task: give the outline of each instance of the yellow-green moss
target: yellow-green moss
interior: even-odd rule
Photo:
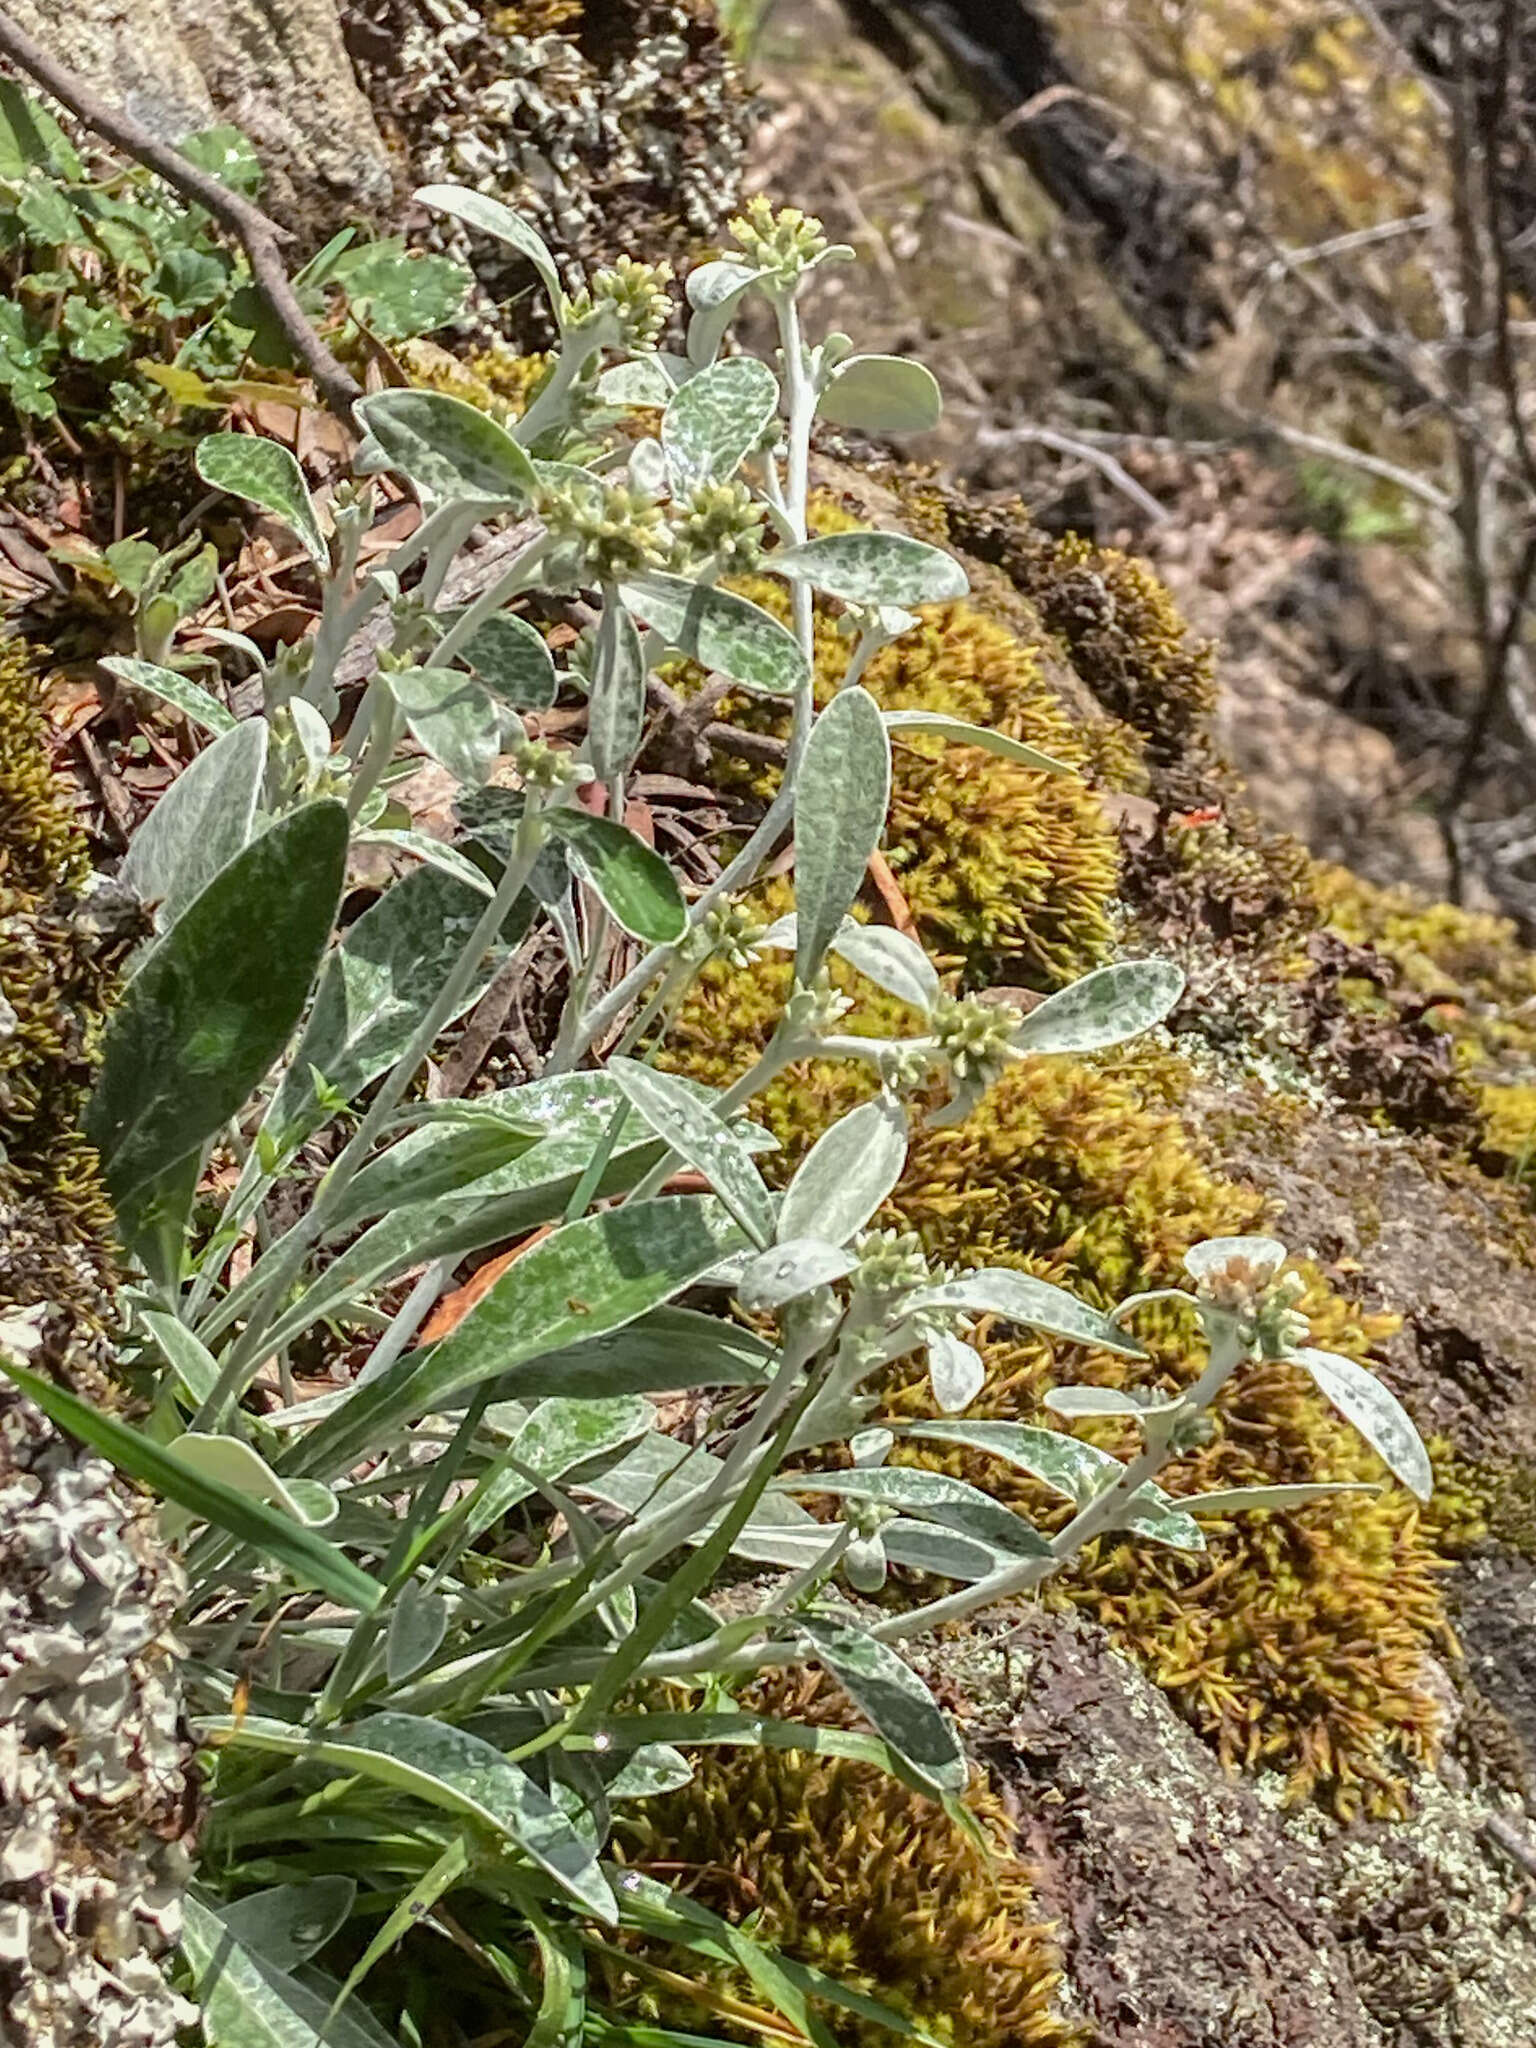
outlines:
[[[1523,1026],[1536,1045],[1536,954],[1521,946],[1515,925],[1507,918],[1422,898],[1408,889],[1381,889],[1339,867],[1316,862],[1311,871],[1311,889],[1329,927],[1351,941],[1372,946],[1395,961],[1409,985],[1425,996],[1437,994],[1501,1011],[1524,1012]]]
[[[85,848],[54,782],[39,680],[22,644],[13,640],[0,644],[0,984],[8,1010],[0,1042],[0,1306],[39,1305],[94,1323],[102,1309],[97,1273],[107,1265],[113,1229],[94,1158],[78,1129],[115,947],[78,915],[77,899],[90,874]],[[76,1372],[75,1360],[49,1357],[60,1371]]]
[[[1482,1114],[1484,1162],[1536,1183],[1536,954],[1521,945],[1514,924],[1501,917],[1422,899],[1407,889],[1380,889],[1337,867],[1314,864],[1309,888],[1328,927],[1353,943],[1370,946],[1392,962],[1405,986],[1424,1000],[1435,999],[1434,1022],[1452,1038],[1458,1071],[1474,1092]]]
[[[428,339],[403,342],[396,352],[414,382],[459,398],[503,422],[519,417],[548,371],[552,358],[544,354],[520,354],[500,343],[460,359]]]
[[[1021,501],[977,505],[955,492],[931,490],[926,494],[930,517],[952,543],[1002,570],[1016,590],[1031,602],[1048,632],[1057,637],[1079,677],[1101,707],[1142,735],[1155,762],[1171,759],[1208,718],[1216,702],[1213,647],[1192,638],[1168,591],[1145,563],[1073,533],[1057,539],[1034,528]]]
[[[623,1858],[642,1867],[657,1858],[658,1873],[734,1920],[752,1914],[752,1931],[797,1961],[820,1968],[850,1987],[875,1996],[952,2048],[1072,2048],[1086,2038],[1056,2008],[1061,1966],[1049,1925],[1044,1925],[1006,1813],[995,1794],[976,1786],[965,1800],[988,1845],[987,1859],[942,1809],[871,1765],[806,1752],[701,1752],[691,1784],[640,1809],[621,1810],[618,1826]],[[844,1719],[848,1710],[818,1675],[760,1685],[746,1703],[752,1709],[804,1720]],[[859,2048],[887,2048],[892,2036],[872,2023],[823,2007],[835,2037]],[[648,1994],[659,2016],[675,2018],[680,1986],[652,1984]],[[745,1981],[722,1972],[708,1980],[713,1988],[751,1997]],[[643,2006],[648,1986],[641,1976],[619,1994]]]

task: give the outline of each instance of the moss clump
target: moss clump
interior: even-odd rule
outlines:
[[[1076,672],[1101,706],[1144,737],[1153,763],[1172,761],[1203,726],[1215,705],[1214,649],[1191,636],[1166,588],[1144,563],[1075,534],[1056,539],[1035,529],[1020,501],[975,506],[956,493],[939,492],[947,534],[953,543],[1001,569],[1018,591],[1032,602],[1047,630],[1059,638]]]
[[[92,1153],[77,1129],[90,1078],[103,995],[114,965],[117,945],[80,911],[78,900],[90,877],[86,853],[52,781],[49,737],[37,678],[20,641],[0,644],[0,981],[5,1007],[0,1013],[0,1297],[5,1306],[45,1304],[53,1311],[99,1312],[100,1292],[91,1270],[106,1263],[113,1229]]]
[[[743,1750],[700,1753],[690,1785],[619,1818],[624,1859],[643,1868],[651,1856],[665,1859],[665,1877],[733,1920],[750,1911],[752,1933],[857,1990],[874,1996],[951,2048],[1076,2048],[1086,2037],[1056,2009],[1061,1965],[1002,1804],[988,1789],[972,1788],[965,1802],[987,1841],[987,1858],[937,1803],[915,1794],[873,1765],[808,1753]],[[752,1710],[817,1721],[842,1718],[848,1710],[817,1675],[760,1685],[749,1702]],[[822,2008],[834,2036],[859,2048],[888,2048],[890,2033],[854,2015]],[[716,1990],[750,1996],[746,1982],[722,1972],[709,1981]],[[681,1988],[672,1983],[665,1994],[669,2017]]]
[[[461,399],[503,423],[519,418],[548,371],[552,357],[544,353],[521,354],[500,343],[461,358],[429,340],[411,340],[398,344],[397,355],[414,382]]]
[[[1368,947],[1391,962],[1403,985],[1451,1041],[1458,1075],[1473,1092],[1482,1122],[1480,1160],[1487,1168],[1536,1185],[1536,954],[1521,946],[1515,926],[1504,918],[1420,899],[1412,891],[1379,889],[1339,868],[1317,864],[1311,871],[1311,892],[1329,929],[1351,944]]]
[[[1352,943],[1371,947],[1395,962],[1405,984],[1423,999],[1437,998],[1447,1011],[1447,1028],[1490,1055],[1508,1052],[1536,1057],[1536,954],[1521,946],[1515,926],[1507,919],[1421,898],[1408,889],[1380,889],[1337,867],[1314,863],[1310,878],[1311,893],[1328,927]]]

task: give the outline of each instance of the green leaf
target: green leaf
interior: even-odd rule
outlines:
[[[408,1205],[419,1207],[486,1179],[527,1152],[536,1140],[506,1123],[490,1117],[457,1126],[430,1125],[410,1133],[368,1163],[345,1192],[327,1233],[335,1238],[349,1231],[357,1222]]]
[[[735,1289],[742,1306],[750,1312],[777,1309],[811,1291],[844,1278],[852,1271],[856,1260],[848,1251],[815,1237],[802,1237],[774,1244],[745,1264]]]
[[[605,404],[624,407],[664,409],[670,402],[676,387],[656,353],[633,357],[603,372],[597,383],[598,396]]]
[[[603,607],[597,634],[592,684],[589,692],[587,758],[597,778],[606,784],[626,772],[638,753],[643,733],[646,707],[646,668],[640,638],[631,616],[611,592]]]
[[[902,1434],[947,1443],[957,1443],[997,1457],[1036,1478],[1081,1506],[1118,1478],[1125,1468],[1119,1459],[1064,1433],[1013,1423],[964,1420],[935,1422],[904,1426]],[[1139,1504],[1124,1521],[1127,1528],[1175,1548],[1199,1551],[1205,1548],[1203,1532],[1188,1514],[1160,1488],[1150,1484],[1139,1489],[1134,1499]]]
[[[346,1923],[358,1893],[355,1879],[334,1873],[303,1882],[286,1883],[247,1895],[218,1909],[218,1918],[236,1941],[279,1970],[290,1971],[311,1960]]]
[[[295,1978],[239,1942],[232,1931],[195,1897],[184,1899],[181,1945],[201,2007],[202,2032],[209,2048],[322,2048],[385,2048],[399,2047],[361,2007],[343,2013],[327,2026],[333,1984],[323,1977]]]
[[[764,568],[789,579],[806,582],[832,595],[854,604],[903,606],[944,601],[964,596],[970,587],[963,567],[954,557],[931,545],[905,535],[870,531],[851,531],[821,536],[799,545],[776,551],[765,559]]]
[[[1183,1265],[1196,1282],[1204,1280],[1235,1262],[1247,1267],[1261,1280],[1268,1280],[1281,1269],[1288,1255],[1286,1246],[1276,1239],[1260,1234],[1205,1239],[1194,1245],[1184,1254]]]
[[[323,576],[329,572],[329,554],[302,471],[293,453],[279,442],[257,436],[226,432],[209,435],[199,441],[195,455],[196,470],[204,482],[256,505],[280,519],[299,540]]]
[[[138,596],[159,559],[159,550],[147,540],[128,539],[110,544],[103,551],[104,559],[120,586],[132,596]]]
[[[152,1177],[116,1204],[118,1229],[125,1248],[142,1264],[150,1281],[170,1295],[178,1291],[186,1274],[187,1222],[202,1169],[203,1151],[199,1146],[159,1174]]]
[[[179,152],[198,167],[205,170],[230,189],[253,199],[263,183],[262,166],[250,141],[238,128],[228,124],[219,124],[184,137],[176,144]]]
[[[323,1075],[328,1091],[350,1103],[403,1053],[469,938],[483,910],[483,898],[455,877],[425,866],[396,881],[350,928],[326,961],[303,1037],[269,1107],[263,1126],[285,1153],[327,1120],[330,1112],[317,1096],[313,1075]],[[477,1001],[498,965],[494,955],[465,993],[459,1014]]]
[[[541,1400],[508,1443],[506,1455],[482,1479],[467,1509],[462,1541],[466,1546],[534,1491],[533,1477],[553,1482],[641,1437],[657,1420],[653,1404],[631,1393],[608,1398],[579,1395]]]
[[[322,1489],[317,1492],[294,1492],[250,1444],[237,1437],[216,1433],[187,1432],[175,1439],[172,1449],[180,1464],[223,1487],[275,1507],[305,1527],[325,1526],[336,1517],[336,1501]]]
[[[722,1461],[654,1431],[635,1444],[619,1463],[571,1482],[571,1490],[633,1516],[669,1515],[721,1476]],[[730,1545],[738,1557],[795,1570],[820,1559],[828,1548],[832,1533],[786,1496],[767,1494],[753,1507],[748,1522]],[[727,1510],[719,1508],[714,1515],[698,1518],[682,1539],[691,1546],[704,1545],[718,1528]]]
[[[1003,1569],[1012,1569],[1020,1560],[978,1539],[931,1523],[903,1517],[883,1524],[877,1536],[889,1563],[969,1583],[981,1583]]]
[[[212,1355],[193,1332],[175,1316],[163,1311],[139,1308],[136,1315],[179,1382],[185,1400],[192,1406],[199,1406],[211,1396],[217,1383],[218,1367]]]
[[[76,293],[67,295],[63,304],[60,326],[71,356],[78,361],[93,363],[109,361],[123,354],[132,340],[132,331],[127,322],[113,308],[94,305],[82,295]]]
[[[118,876],[145,903],[157,905],[156,924],[163,930],[251,840],[267,762],[269,729],[263,719],[243,720],[202,752],[172,782],[134,836]]]
[[[850,357],[837,367],[821,394],[817,408],[822,418],[833,424],[872,434],[925,432],[939,425],[942,413],[942,399],[937,382],[925,366],[913,360],[885,355],[865,355]]]
[[[237,1113],[282,1050],[299,1019],[335,917],[346,861],[347,820],[340,803],[308,804],[271,828],[220,871],[155,947],[133,978],[107,1028],[100,1071],[87,1113],[87,1132],[100,1155],[109,1192],[117,1202],[184,1157]]]
[[[385,1640],[385,1670],[389,1686],[397,1686],[429,1662],[440,1647],[447,1630],[450,1609],[444,1595],[425,1591],[418,1581],[408,1580],[397,1593]]]
[[[1089,1052],[1117,1045],[1151,1028],[1165,1017],[1182,996],[1186,982],[1182,970],[1168,960],[1149,959],[1121,962],[1095,970],[1054,994],[1026,1015],[1011,1036],[1018,1049],[1036,1053]]]
[[[986,1377],[985,1361],[976,1348],[946,1329],[934,1329],[928,1337],[927,1354],[929,1378],[935,1401],[944,1414],[962,1412],[983,1388]]]
[[[211,308],[228,292],[233,272],[231,260],[221,251],[176,244],[165,250],[144,289],[152,310],[162,318],[173,320]]]
[[[1328,1401],[1347,1419],[1395,1475],[1420,1500],[1429,1501],[1433,1490],[1433,1467],[1416,1428],[1397,1397],[1367,1368],[1341,1355],[1310,1347],[1301,1347],[1288,1353],[1288,1360],[1303,1367]]]
[[[884,831],[891,776],[890,747],[875,700],[860,685],[841,690],[814,723],[806,749],[795,794],[796,979],[805,986],[812,982],[863,884],[870,857],[877,850]]]
[[[564,298],[558,270],[546,244],[532,226],[497,200],[458,186],[436,184],[417,189],[414,199],[512,247],[530,263],[546,287],[552,306],[558,311]]]
[[[551,1353],[518,1373],[525,1394],[545,1394],[586,1388],[588,1400],[623,1392],[646,1393],[684,1391],[703,1386],[727,1387],[765,1384],[776,1354],[754,1334],[696,1310],[663,1305],[618,1332],[590,1339]]]
[[[997,730],[938,713],[922,710],[901,709],[882,712],[882,718],[888,732],[911,732],[932,734],[953,743],[973,746],[1041,772],[1067,774],[1077,772],[1057,758]]]
[[[481,1738],[445,1724],[402,1713],[378,1713],[326,1737],[313,1738],[286,1723],[258,1718],[215,1719],[202,1725],[234,1746],[303,1759],[329,1768],[363,1775],[489,1829],[513,1844],[593,1916],[609,1924],[617,1920],[616,1902],[591,1850],[534,1780]]]
[[[847,1693],[883,1739],[904,1759],[911,1771],[937,1795],[964,1791],[969,1770],[960,1742],[921,1679],[889,1647],[844,1622],[809,1614],[796,1619],[796,1626],[806,1638],[816,1659]]]
[[[113,676],[164,701],[207,731],[217,735],[233,730],[237,722],[233,714],[204,688],[181,674],[153,663],[129,657],[101,657],[100,666]]]
[[[571,1132],[542,1142],[502,1166],[433,1199],[401,1202],[340,1255],[329,1259],[317,1277],[268,1334],[268,1342],[276,1349],[321,1316],[339,1312],[381,1282],[414,1265],[436,1257],[456,1257],[558,1217],[587,1164],[600,1134],[579,1126]],[[602,1193],[613,1193],[633,1184],[657,1150],[650,1141],[616,1156],[600,1185]],[[260,1283],[261,1261],[202,1326],[208,1338],[237,1318]],[[357,1212],[371,1213],[375,1202],[359,1198],[334,1220],[337,1233],[350,1228]],[[320,1403],[305,1403],[305,1413],[313,1415]]]
[[[689,362],[700,367],[712,364],[744,294],[760,280],[758,270],[738,261],[723,259],[696,266],[687,276],[685,290],[693,315],[689,323],[686,345]]]
[[[1118,1389],[1084,1385],[1072,1385],[1051,1389],[1044,1397],[1044,1405],[1055,1413],[1067,1418],[1118,1416],[1138,1417],[1166,1412],[1184,1405],[1184,1396],[1142,1401]]]
[[[968,1315],[995,1314],[1017,1324],[1081,1343],[1106,1348],[1126,1356],[1145,1356],[1144,1349],[1106,1316],[1060,1288],[1009,1268],[984,1268],[966,1272],[955,1280],[921,1290],[907,1299],[908,1312],[931,1307],[956,1309]]]
[[[769,1244],[774,1234],[773,1207],[750,1150],[716,1111],[674,1077],[635,1060],[615,1057],[606,1070],[641,1117],[675,1153],[707,1178],[728,1209],[757,1245]]]
[[[15,205],[16,216],[23,230],[33,241],[46,245],[60,247],[88,242],[88,237],[79,214],[60,188],[48,179],[34,176],[24,182]]]
[[[350,306],[375,337],[388,343],[425,335],[457,317],[474,282],[472,272],[447,256],[407,251],[399,240],[391,238],[349,252],[335,265],[335,280],[345,290]]]
[[[82,159],[44,103],[9,78],[0,78],[0,176],[10,180],[23,177],[30,168],[42,169],[71,183],[81,182],[85,175]]]
[[[528,621],[509,613],[497,613],[486,619],[461,647],[461,656],[499,700],[515,709],[545,709],[555,704],[559,680],[550,652],[542,636]]]
[[[777,1236],[781,1242],[813,1237],[841,1247],[865,1227],[896,1184],[905,1165],[908,1141],[907,1119],[899,1103],[883,1095],[854,1108],[826,1130],[801,1163],[785,1192],[778,1216]]]
[[[474,787],[484,783],[497,758],[501,740],[501,720],[493,700],[486,688],[462,671],[448,668],[413,667],[380,674],[375,681],[388,689],[405,718],[408,728],[427,753],[458,781]]]
[[[616,1775],[606,1781],[604,1789],[610,1801],[616,1801],[655,1797],[688,1784],[694,1776],[693,1767],[680,1751],[669,1744],[644,1744],[632,1752]]]
[[[883,989],[926,1014],[941,992],[939,975],[918,941],[892,927],[859,924],[847,919],[829,949]]]
[[[793,635],[764,609],[732,593],[699,585],[688,579],[656,572],[621,587],[624,604],[672,648],[745,687],[776,695],[790,695],[809,682],[809,664]]]
[[[359,846],[374,845],[413,856],[429,866],[464,883],[483,899],[490,899],[495,890],[486,875],[470,860],[453,846],[416,830],[374,827],[356,834],[355,843]]]
[[[379,1433],[414,1415],[436,1411],[487,1379],[508,1379],[506,1394],[515,1394],[514,1370],[563,1347],[624,1327],[693,1284],[739,1244],[740,1234],[716,1204],[690,1196],[627,1204],[568,1223],[522,1254],[444,1340],[424,1354],[407,1355],[376,1381],[358,1388],[339,1415],[322,1423],[303,1448],[305,1470],[342,1469],[358,1447],[377,1440]]]
[[[623,825],[570,806],[546,812],[547,830],[562,843],[573,870],[595,891],[618,924],[631,935],[652,944],[674,944],[687,930],[687,909],[677,881],[666,861]]]
[[[940,1473],[907,1466],[882,1466],[861,1470],[781,1475],[774,1484],[783,1491],[868,1501],[914,1514],[976,1539],[1015,1558],[1047,1557],[1050,1546],[1029,1523],[968,1482]]]
[[[1183,1512],[1194,1515],[1229,1515],[1246,1510],[1288,1511],[1307,1506],[1318,1500],[1344,1494],[1375,1495],[1382,1490],[1373,1484],[1358,1482],[1318,1482],[1287,1485],[1242,1487],[1177,1498],[1177,1507]]]
[[[581,2048],[586,2011],[586,1959],[578,1936],[574,1930],[564,1925],[551,1926],[540,1916],[530,1921],[539,1951],[543,1985],[538,2011],[522,2048]]]
[[[393,467],[405,475],[424,493],[438,500],[465,498],[496,504],[522,505],[532,501],[539,486],[530,459],[508,433],[477,408],[444,393],[410,389],[388,389],[360,399],[354,409]]]
[[[921,946],[906,934],[888,926],[862,925],[850,917],[844,919],[828,949],[878,985],[926,1015],[941,991],[939,975]],[[793,912],[777,918],[757,943],[794,951],[798,942],[798,920]]]
[[[0,1353],[0,1366],[52,1421],[128,1475],[207,1523],[234,1536],[288,1571],[299,1583],[317,1588],[349,1609],[371,1613],[383,1598],[383,1588],[337,1549],[295,1519],[211,1477],[144,1434],[99,1411]]]
[[[767,365],[754,356],[746,355],[714,362],[687,383],[668,401],[660,430],[674,491],[681,496],[702,482],[724,482],[733,477],[743,458],[758,446],[768,425],[776,416],[779,399],[778,383]]]

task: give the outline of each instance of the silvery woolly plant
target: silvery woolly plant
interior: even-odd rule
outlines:
[[[1133,1357],[1138,1298],[1107,1314],[1021,1271],[934,1269],[915,1240],[873,1226],[902,1173],[914,1119],[965,1116],[1006,1067],[1115,1045],[1168,1014],[1182,978],[1155,959],[1101,968],[1023,1015],[949,992],[917,943],[851,915],[886,819],[892,733],[916,729],[1066,773],[1022,742],[927,713],[882,711],[861,680],[872,655],[966,585],[952,556],[899,533],[809,533],[810,442],[816,418],[883,433],[932,425],[939,395],[921,366],[805,335],[801,309],[821,267],[848,257],[800,214],[753,204],[732,253],[690,273],[685,352],[662,348],[673,306],[663,270],[622,262],[572,299],[531,229],[491,199],[434,187],[422,199],[520,251],[550,290],[562,338],[541,389],[511,429],[442,393],[390,389],[362,400],[357,476],[321,518],[292,456],[271,442],[219,433],[198,450],[202,477],[286,522],[322,579],[318,631],[270,660],[233,632],[223,642],[259,678],[261,711],[239,719],[172,657],[111,664],[213,736],[132,842],[121,876],[156,912],[109,1033],[90,1121],[134,1270],[125,1357],[152,1401],[141,1428],[98,1414],[12,1360],[6,1367],[56,1418],[162,1494],[190,1587],[182,1626],[202,1735],[217,1759],[201,1889],[189,1903],[185,1951],[214,2039],[387,2040],[358,1990],[409,1927],[444,1916],[545,2042],[588,2029],[584,1958],[614,1923],[739,1964],[761,1996],[819,2042],[818,1998],[910,2032],[894,2014],[781,1957],[605,1853],[613,1805],[687,1780],[686,1749],[742,1741],[815,1748],[831,1737],[736,1711],[732,1679],[785,1661],[818,1661],[862,1708],[874,1732],[836,1738],[946,1800],[967,1780],[957,1736],[895,1643],[1033,1586],[1106,1532],[1199,1550],[1201,1515],[1296,1504],[1327,1484],[1173,1500],[1157,1481],[1247,1359],[1293,1357],[1416,1490],[1428,1474],[1412,1425],[1370,1373],[1307,1345],[1276,1243],[1218,1239],[1189,1255],[1210,1360],[1184,1394],[1157,1399],[1065,1386],[1051,1400],[1062,1419],[1131,1415],[1145,1447],[1127,1463],[1060,1430],[966,1419],[984,1376],[973,1324],[983,1316]],[[678,655],[790,711],[782,784],[715,881],[695,894],[622,823],[655,666]],[[541,920],[566,953],[568,993],[543,1075],[466,1101],[412,1093],[436,1042]],[[794,986],[763,1055],[724,1092],[677,1079],[654,1064],[672,1015],[704,963],[790,953]],[[752,1100],[782,1067],[810,1057],[861,1062],[874,1092],[821,1136],[780,1196],[765,1183]],[[900,1461],[922,1444],[962,1444],[1032,1472],[1074,1509],[1051,1538],[975,1486]],[[392,792],[425,752],[457,779],[465,837],[450,847],[419,832]],[[461,1258],[509,1238],[528,1242],[487,1293],[437,1342],[417,1338]],[[832,957],[905,1002],[914,1028],[884,1040],[844,1032]],[[924,1355],[940,1420],[883,1428],[870,1380],[906,1355]],[[516,602],[532,591],[579,597],[592,620],[562,671]],[[423,506],[419,528],[380,560],[366,551],[379,470],[405,478]],[[338,935],[349,857],[384,847],[408,870]],[[765,929],[741,895],[792,831],[795,912]],[[813,599],[836,602],[847,662],[825,709],[812,701]],[[340,1331],[364,1359],[348,1383],[301,1400],[293,1361],[324,1356]],[[894,1563],[956,1589],[908,1610],[860,1608]],[[567,750],[527,730],[562,689],[586,695],[586,739]],[[751,299],[777,322],[775,361],[721,350]],[[723,584],[748,565],[787,583],[789,627]],[[758,1596],[723,1613],[704,1597],[729,1557],[760,1568]],[[654,1396],[699,1392],[700,1441],[664,1434]],[[456,561],[487,527],[477,590],[450,601]],[[699,1685],[693,1709],[659,1711],[664,1681]],[[667,1192],[680,1165],[705,1177],[707,1195]]]

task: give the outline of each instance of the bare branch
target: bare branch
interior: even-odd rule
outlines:
[[[1004,450],[1012,446],[1034,444],[1086,462],[1101,473],[1156,524],[1170,517],[1167,508],[1153,496],[1103,447],[1048,427],[1025,425],[1002,429],[981,429],[977,435],[977,447],[986,452]]]

